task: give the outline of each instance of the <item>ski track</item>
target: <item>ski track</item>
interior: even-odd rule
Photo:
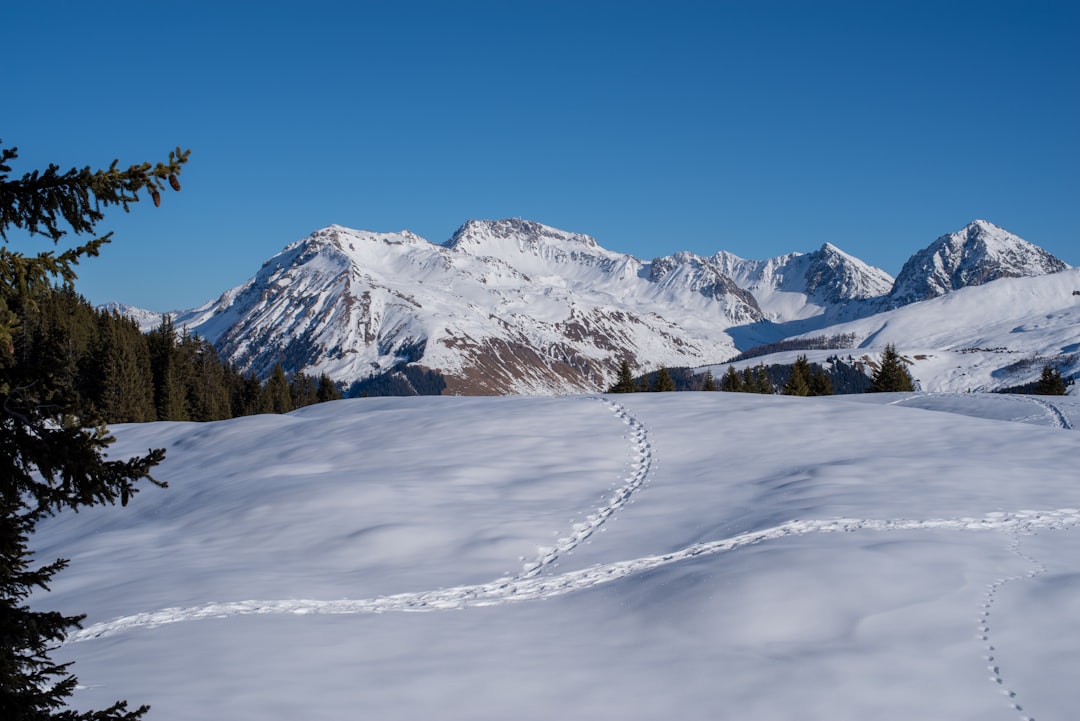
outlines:
[[[999,394],[1001,401],[1022,402],[1038,406],[1043,412],[1045,416],[1049,416],[1052,426],[1066,430],[1074,430],[1073,426],[1067,415],[1055,404],[1042,398],[1029,396],[1024,394]],[[906,397],[891,402],[887,405],[901,405],[917,399],[937,396],[946,397],[951,394],[943,393],[926,392]],[[1017,422],[1024,422],[1025,419]]]
[[[887,520],[841,518],[818,520],[797,520],[711,542],[695,544],[674,552],[594,566],[557,575],[546,574],[560,556],[571,552],[590,537],[646,484],[653,467],[653,448],[646,427],[623,406],[605,397],[589,397],[605,403],[618,419],[629,427],[629,440],[634,455],[629,474],[604,505],[577,524],[552,547],[541,548],[538,557],[525,565],[519,574],[476,585],[465,585],[432,591],[399,594],[359,600],[254,600],[209,604],[185,608],[170,608],[127,616],[94,624],[67,637],[66,644],[107,637],[138,628],[151,628],[174,623],[244,615],[267,614],[374,614],[390,612],[422,612],[489,606],[551,598],[584,590],[689,559],[712,555],[784,537],[833,532],[937,530],[1006,532],[1013,537],[1008,549],[1032,566],[1031,572],[998,578],[985,586],[975,637],[982,643],[990,681],[1003,693],[1011,710],[1023,714],[1025,708],[1003,676],[990,633],[990,620],[997,593],[1008,583],[1030,579],[1048,570],[1045,564],[1020,550],[1020,535],[1041,529],[1062,530],[1080,525],[1080,509],[1029,510],[989,513],[982,517],[920,520],[901,519]],[[1073,429],[1068,417],[1055,405],[1039,398],[1014,398],[1040,406],[1061,429]],[[913,396],[892,402],[896,406],[922,396]],[[1019,721],[1035,721],[1034,717],[1024,714]]]
[[[1045,399],[1027,396],[1019,396],[1024,400],[1039,406],[1053,419],[1057,427],[1072,431],[1073,427],[1069,419],[1061,409],[1055,404]]]

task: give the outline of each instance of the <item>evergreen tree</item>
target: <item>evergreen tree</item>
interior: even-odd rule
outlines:
[[[342,396],[334,382],[326,373],[320,374],[317,391],[317,402],[321,403],[334,400],[340,400]]]
[[[290,412],[293,408],[289,385],[282,364],[276,363],[270,376],[263,388],[263,404],[264,412],[281,414]]]
[[[830,376],[819,364],[813,364],[813,367],[810,378],[809,387],[811,396],[822,396],[833,395],[834,392]]]
[[[157,328],[148,335],[148,345],[154,389],[154,400],[158,420],[188,421],[187,396],[183,381],[183,374],[180,368],[180,354],[175,330],[171,316],[165,315]]]
[[[317,388],[314,379],[310,376],[301,372],[297,372],[293,376],[289,384],[290,395],[292,408],[295,409],[314,404],[318,402]]]
[[[263,402],[263,386],[254,374],[242,375],[235,369],[231,369],[231,405],[233,417],[253,415],[270,411],[265,408]]]
[[[781,392],[785,395],[806,396],[810,395],[810,390],[811,370],[806,355],[799,355],[791,368],[789,376],[787,381],[784,385]]]
[[[130,712],[121,700],[103,711],[77,712],[64,707],[78,683],[66,664],[54,664],[48,656],[71,629],[78,627],[83,617],[31,610],[24,602],[36,588],[46,590],[52,577],[67,565],[62,559],[36,568],[29,542],[40,520],[56,512],[101,504],[126,503],[164,456],[162,448],[128,460],[109,460],[104,456],[112,439],[98,415],[86,409],[68,378],[72,366],[62,352],[38,366],[21,362],[19,318],[29,315],[35,298],[48,291],[57,280],[69,288],[76,278],[74,267],[81,259],[96,256],[111,237],[107,234],[58,253],[48,250],[30,256],[0,246],[0,719],[18,721],[55,718],[70,721],[129,721],[144,716],[146,706]],[[55,245],[68,233],[93,236],[104,209],[115,205],[127,210],[147,190],[157,206],[165,182],[179,190],[176,177],[189,154],[177,150],[166,163],[137,165],[121,171],[115,161],[107,170],[73,169],[62,174],[56,165],[9,180],[17,149],[0,147],[0,236],[6,245],[8,229],[16,228],[31,236],[45,236]]]
[[[775,388],[766,368],[762,362],[753,370],[753,392],[770,395],[775,394]]]
[[[733,365],[729,365],[726,370],[721,379],[720,390],[728,392],[744,392],[744,387],[743,380],[735,369]]]
[[[752,367],[748,366],[742,370],[742,392],[753,393],[758,393],[758,379]]]
[[[652,392],[668,392],[675,391],[676,387],[673,379],[669,371],[665,366],[661,366],[655,375],[652,388]]]
[[[232,417],[230,393],[226,373],[226,368],[212,344],[199,336],[185,334],[180,341],[178,357],[180,370],[177,375],[183,383],[187,409],[191,420],[200,421],[213,421],[226,419]]]
[[[1067,392],[1067,385],[1058,368],[1049,363],[1043,366],[1041,376],[1035,386],[1034,393],[1040,395],[1065,395]]]
[[[631,370],[628,361],[624,359],[620,365],[619,373],[617,381],[608,389],[608,393],[627,393],[636,392],[637,390]]]
[[[153,386],[146,340],[134,322],[115,313],[103,313],[99,315],[96,348],[90,357],[91,376],[94,389],[92,400],[105,420],[113,423],[144,422],[152,420],[156,417],[153,401]]]
[[[894,345],[888,343],[883,354],[880,366],[874,374],[868,392],[893,392],[914,391],[913,379],[898,354]]]
[[[717,387],[711,370],[706,370],[703,383],[702,390],[709,392],[716,391]]]

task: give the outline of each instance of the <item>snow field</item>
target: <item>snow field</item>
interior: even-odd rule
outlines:
[[[118,428],[118,453],[164,444],[172,449],[162,474],[171,489],[140,494],[130,507],[58,519],[41,533],[42,554],[65,553],[73,563],[39,604],[91,612],[86,629],[62,649],[85,685],[78,702],[96,706],[116,696],[153,704],[159,717],[306,718],[549,718],[690,716],[716,718],[1065,718],[1078,700],[1071,684],[1038,682],[1044,657],[1053,659],[1059,680],[1080,668],[1080,655],[1058,640],[1076,605],[1078,496],[1072,480],[1076,438],[1050,409],[1008,401],[1031,417],[987,420],[955,412],[1005,414],[991,397],[937,396],[937,410],[865,403],[716,394],[649,394],[606,398],[376,399],[328,404],[289,415],[208,424],[159,424]]]

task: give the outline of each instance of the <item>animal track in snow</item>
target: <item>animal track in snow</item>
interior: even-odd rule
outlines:
[[[1011,689],[1003,677],[996,650],[991,637],[990,617],[997,594],[1006,585],[1013,582],[1030,579],[1048,571],[1047,567],[1039,560],[1023,552],[1020,548],[1020,528],[1013,531],[1009,550],[1033,566],[1032,570],[1026,573],[1000,577],[987,585],[983,595],[982,609],[978,620],[977,637],[985,646],[984,658],[988,664],[987,669],[990,673],[989,680],[997,686],[1006,697],[1009,707],[1018,712],[1024,712],[1024,708],[1021,704],[1015,691]],[[1022,714],[1019,721],[1035,721],[1034,717]]]
[[[621,405],[603,397],[591,397],[606,404],[619,420],[629,426],[631,443],[635,457],[631,465],[632,471],[627,477],[624,484],[618,488],[606,499],[606,503],[580,522],[574,524],[570,533],[558,539],[553,547],[540,549],[539,557],[525,565],[523,569],[514,579],[533,578],[555,563],[560,556],[571,551],[586,540],[625,504],[633,502],[631,496],[645,484],[651,471],[653,458],[652,447],[646,428]]]
[[[900,519],[888,520],[841,518],[818,520],[794,520],[765,529],[748,532],[712,542],[698,543],[670,553],[599,565],[558,575],[503,578],[484,584],[461,586],[424,592],[398,594],[371,599],[326,601],[300,599],[214,603],[188,608],[171,608],[128,616],[92,625],[69,636],[67,642],[79,642],[113,635],[127,630],[202,619],[255,614],[353,614],[401,611],[431,611],[479,606],[488,606],[555,597],[595,587],[623,578],[692,558],[725,552],[779,538],[830,532],[929,530],[1027,532],[1038,529],[1065,529],[1080,525],[1080,510],[1067,508],[1044,511],[995,512],[979,518],[970,517],[920,520]],[[989,631],[982,631],[986,637],[989,645]]]

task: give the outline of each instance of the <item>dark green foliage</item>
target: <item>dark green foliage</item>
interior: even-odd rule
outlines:
[[[874,374],[868,392],[901,392],[914,390],[914,383],[911,376],[893,345],[889,344],[885,348],[880,365]]]
[[[752,374],[753,380],[753,392],[769,395],[775,394],[776,390],[773,382],[763,363],[759,363],[759,365],[754,369]]]
[[[712,374],[711,370],[707,370],[704,375],[705,375],[702,386],[702,390],[708,392],[717,391],[717,386],[715,380]]]
[[[676,385],[667,367],[661,366],[654,376],[651,390],[654,392],[671,392],[676,390]]]
[[[324,373],[320,375],[316,395],[316,402],[319,403],[335,400],[340,400],[342,397],[338,388],[329,376]]]
[[[841,360],[838,356],[834,355],[826,359],[830,384],[835,394],[850,394],[866,392],[872,381],[849,355],[848,361]]]
[[[143,481],[165,456],[161,448],[127,460],[106,460],[105,453],[112,440],[104,425],[101,407],[117,402],[102,396],[90,401],[94,388],[112,380],[126,384],[133,356],[123,348],[126,336],[122,323],[98,320],[83,311],[70,287],[76,278],[74,267],[81,259],[97,255],[110,236],[101,236],[57,254],[48,249],[30,257],[0,247],[0,717],[7,721],[53,719],[96,721],[139,719],[147,707],[129,711],[122,701],[102,711],[80,713],[64,708],[77,683],[67,664],[53,664],[48,655],[83,618],[32,610],[24,603],[35,589],[47,590],[50,579],[67,565],[62,559],[36,567],[28,543],[41,519],[64,510],[128,501]],[[0,237],[6,242],[9,228],[20,228],[32,236],[43,235],[54,245],[68,232],[93,235],[105,207],[116,205],[127,210],[145,188],[157,205],[166,180],[178,190],[177,176],[188,154],[177,149],[167,163],[135,165],[121,172],[115,162],[106,170],[74,169],[62,174],[56,165],[9,180],[16,149],[0,148]],[[143,414],[145,397],[116,412]],[[42,302],[51,299],[57,280],[64,287],[54,303]],[[104,352],[107,357],[90,362],[95,352]]]
[[[1043,367],[1040,378],[1037,382],[1034,389],[1034,393],[1040,395],[1065,395],[1067,392],[1067,385],[1058,368],[1050,364],[1043,365]]]
[[[95,404],[103,418],[110,422],[120,423],[149,421],[155,418],[152,377],[147,345],[135,322],[114,313],[97,313],[97,338],[92,351],[83,363],[87,401]]]
[[[729,365],[722,376],[719,386],[719,390],[727,392],[755,393],[760,394],[775,394],[775,388],[774,383],[770,376],[769,371],[762,363],[755,367],[747,366],[740,372],[735,369],[734,365]]]
[[[289,384],[289,389],[292,408],[296,409],[317,403],[318,399],[317,387],[315,381],[312,377],[301,372],[294,374]]]
[[[726,370],[721,379],[720,390],[728,392],[743,392],[743,382],[741,377],[735,369],[734,365],[729,365]]]
[[[617,381],[608,388],[608,393],[627,393],[636,392],[637,388],[628,362],[627,360],[623,360],[620,365],[619,373]]]
[[[806,396],[810,395],[811,391],[810,387],[811,371],[806,355],[799,355],[794,363],[791,367],[788,379],[784,384],[782,388],[781,393],[785,395]]]
[[[814,396],[822,396],[833,395],[833,388],[830,376],[819,364],[813,364],[809,385],[810,390],[809,395]]]
[[[346,397],[405,396],[430,395],[441,395],[446,386],[445,380],[439,372],[418,366],[401,363],[389,371],[376,376],[372,375],[366,379],[353,382],[346,393]]]
[[[281,414],[292,410],[292,400],[288,381],[283,368],[280,363],[275,365],[269,378],[263,388],[264,398],[262,402],[265,412]]]
[[[809,338],[798,338],[774,342],[753,347],[740,353],[728,362],[735,363],[766,355],[783,352],[807,350],[844,349],[853,347],[855,340],[855,334],[840,334],[832,336],[817,336]]]

